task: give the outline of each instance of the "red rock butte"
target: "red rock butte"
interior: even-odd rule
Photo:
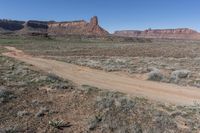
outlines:
[[[72,34],[78,34],[91,35],[95,35],[104,36],[109,34],[108,32],[99,26],[98,22],[98,18],[95,16],[93,17],[92,17],[89,23],[83,20],[78,21],[62,22],[52,22],[48,23],[48,33],[51,34],[59,35]]]

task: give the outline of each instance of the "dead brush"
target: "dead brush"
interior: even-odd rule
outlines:
[[[65,123],[63,120],[51,120],[50,122],[49,120],[49,125],[55,128],[63,130],[63,128],[70,127],[71,127],[71,126],[70,122]]]

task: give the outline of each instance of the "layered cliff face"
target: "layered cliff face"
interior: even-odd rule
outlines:
[[[3,30],[6,31],[15,31],[20,30],[24,28],[24,24],[25,22],[24,21],[20,21],[8,20],[0,20],[0,27],[2,32]]]
[[[37,21],[31,20],[27,22],[27,26],[32,28],[39,29],[48,29],[48,22],[42,21]]]
[[[37,34],[60,35],[74,34],[83,35],[91,35],[104,36],[109,34],[108,32],[99,26],[98,22],[98,18],[96,16],[92,18],[89,23],[83,20],[77,21],[61,22],[39,21],[31,20],[26,22],[22,21],[3,20],[0,20],[0,33],[7,32],[13,32],[19,34],[28,34],[37,35]]]
[[[116,31],[114,34],[114,35],[119,36],[133,37],[150,38],[161,38],[178,39],[200,39],[200,33],[199,33],[196,31],[191,29],[185,28],[181,28],[177,29],[156,29],[154,30],[150,29],[143,31],[132,30]]]
[[[16,32],[17,34],[26,35],[39,36],[43,36],[47,37],[48,35],[48,22],[42,21],[28,20],[30,21],[25,22],[24,24],[24,28]]]
[[[49,34],[58,35],[72,34],[76,34],[93,35],[98,35],[102,36],[110,34],[105,30],[99,26],[98,22],[98,18],[96,16],[92,18],[91,19],[89,23],[83,20],[78,21],[64,22],[52,22],[48,23],[48,32]]]

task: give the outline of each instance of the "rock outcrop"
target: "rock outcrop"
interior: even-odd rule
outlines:
[[[56,22],[54,21],[39,21],[31,20],[26,22],[22,21],[4,20],[0,20],[0,33],[7,32],[13,32],[19,34],[29,34],[34,35],[41,34],[45,34],[58,36],[62,36],[70,34],[81,35],[91,35],[104,36],[109,34],[108,32],[99,26],[98,22],[98,18],[95,16],[92,18],[91,18],[90,22],[87,22],[83,20],[77,21]]]
[[[200,39],[200,33],[199,33],[196,31],[191,29],[185,28],[181,28],[177,29],[156,29],[154,30],[150,29],[142,31],[134,30],[130,30],[116,31],[114,34],[114,35],[119,36],[129,37],[133,37],[150,38],[158,38],[175,39]]]
[[[49,26],[48,31],[49,34],[58,35],[74,34],[95,35],[104,36],[109,34],[108,32],[99,26],[98,22],[98,18],[96,16],[92,18],[91,19],[89,23],[83,20],[78,21],[62,22],[49,22],[48,25]]]

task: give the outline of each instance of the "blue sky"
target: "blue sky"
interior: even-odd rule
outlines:
[[[0,18],[14,19],[19,20],[27,20],[31,19],[38,20],[54,20],[58,21],[69,20],[75,20],[84,19],[89,21],[90,17],[95,15],[99,17],[100,25],[104,28],[111,32],[116,30],[129,29],[143,30],[144,29],[150,28],[154,29],[159,28],[171,28],[186,27],[194,29],[200,31],[200,0],[0,0]]]

